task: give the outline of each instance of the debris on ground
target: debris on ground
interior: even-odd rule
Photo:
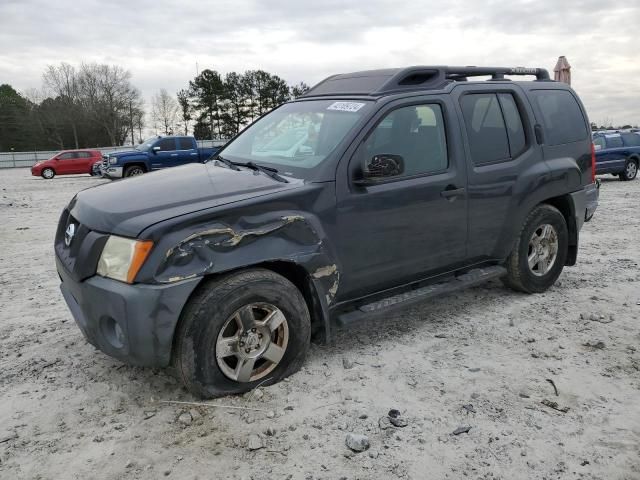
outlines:
[[[388,418],[391,424],[396,427],[402,428],[407,426],[408,425],[408,421],[404,418],[401,416],[401,412],[399,410],[395,409],[391,409],[388,413]]]
[[[557,402],[548,400],[549,399],[544,399],[540,402],[544,405],[548,407],[563,413],[567,413],[569,411],[569,407],[561,407]]]
[[[471,429],[473,427],[469,426],[460,426],[453,431],[452,434],[457,436],[463,433],[468,433]]]
[[[343,357],[342,361],[344,370],[345,369],[352,369],[354,366],[354,362],[345,357]]]
[[[555,396],[559,396],[559,393],[557,387],[555,383],[552,379],[545,379],[547,382],[551,384],[554,390],[555,394]]]
[[[190,426],[192,423],[193,419],[192,415],[188,412],[183,412],[185,413],[180,414],[177,419],[178,422],[185,426]]]
[[[254,434],[250,436],[248,441],[247,448],[248,450],[253,451],[258,450],[264,448],[264,444],[262,440],[259,436]]]
[[[0,433],[0,444],[14,439],[19,437],[15,431],[9,431],[4,433]]]
[[[594,349],[598,349],[600,350],[605,348],[605,345],[603,341],[598,341],[593,343],[589,342],[584,343],[583,346]]]
[[[360,434],[348,433],[346,437],[345,442],[346,446],[351,450],[355,452],[362,452],[368,450],[370,446],[369,438],[365,435]]]
[[[473,405],[471,404],[466,404],[461,407],[468,413],[476,413],[476,411]]]

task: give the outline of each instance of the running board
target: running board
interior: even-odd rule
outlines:
[[[437,283],[385,298],[359,307],[358,309],[341,314],[337,318],[337,324],[343,326],[361,320],[405,308],[428,299],[444,295],[481,284],[491,279],[502,277],[508,272],[501,266],[492,266],[490,267],[473,269],[461,275],[455,277],[445,282]]]

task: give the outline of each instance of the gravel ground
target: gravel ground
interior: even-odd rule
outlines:
[[[543,295],[526,295],[510,292],[497,282],[430,302],[387,319],[338,330],[334,346],[313,345],[303,370],[284,382],[244,396],[219,399],[216,403],[240,408],[230,409],[165,404],[161,400],[194,401],[167,371],[127,367],[99,352],[83,339],[62,299],[55,270],[52,243],[59,212],[77,191],[104,181],[84,176],[58,177],[51,181],[29,176],[28,169],[0,170],[0,478],[50,479],[69,478],[291,479],[479,478],[484,479],[640,479],[640,252],[640,181],[624,182],[604,177],[599,210],[583,230],[578,265],[565,270],[555,287]],[[356,454],[344,444],[348,438],[353,447],[370,445],[368,450]],[[541,403],[546,400],[557,403],[562,412]]]

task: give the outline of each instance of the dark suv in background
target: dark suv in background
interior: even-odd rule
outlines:
[[[596,174],[611,174],[620,178],[620,180],[627,181],[635,179],[637,175],[640,164],[640,133],[636,132],[597,132],[592,135],[596,153]]]
[[[108,354],[134,365],[173,366],[193,394],[208,397],[250,390],[260,383],[274,383],[300,368],[314,332],[329,339],[333,322],[347,323],[389,313],[422,300],[496,278],[520,292],[541,293],[553,285],[564,267],[576,264],[581,226],[594,214],[598,197],[589,121],[580,100],[569,86],[551,81],[544,69],[456,67],[437,66],[367,71],[328,77],[300,98],[279,107],[249,126],[206,164],[192,164],[85,190],[76,195],[62,214],[55,241],[56,260],[64,297],[87,340]],[[535,81],[514,82],[504,75],[532,75]],[[487,75],[490,81],[469,81]]]

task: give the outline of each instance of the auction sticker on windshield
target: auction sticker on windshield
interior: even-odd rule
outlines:
[[[366,103],[350,102],[335,102],[328,106],[326,110],[333,110],[351,112],[356,112],[363,107]]]

